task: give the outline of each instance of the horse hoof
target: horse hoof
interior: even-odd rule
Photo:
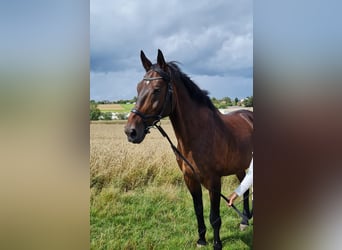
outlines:
[[[207,242],[205,240],[201,239],[200,238],[197,242],[197,246],[198,248],[203,247],[207,245]]]
[[[218,242],[214,242],[214,250],[222,250],[222,242],[220,241],[216,241]]]
[[[242,231],[246,230],[247,227],[248,229],[248,225],[244,224],[240,224],[240,231]]]

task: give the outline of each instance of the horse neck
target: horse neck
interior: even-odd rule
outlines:
[[[192,146],[190,144],[200,137],[202,137],[204,133],[208,132],[207,129],[211,124],[215,122],[213,112],[217,112],[211,110],[207,107],[201,106],[191,99],[186,90],[185,87],[179,84],[174,89],[175,106],[170,116],[170,119],[178,142],[184,146]]]

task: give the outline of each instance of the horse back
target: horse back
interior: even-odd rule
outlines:
[[[242,110],[237,110],[229,113],[222,116],[222,118],[225,124],[237,141],[238,143],[243,141],[246,140],[246,143],[252,143],[253,125],[253,112],[248,110],[246,110],[240,109]]]
[[[230,154],[237,155],[231,158],[239,159],[244,163],[240,163],[246,167],[247,167],[245,161],[249,163],[253,150],[253,139],[252,141],[253,133],[253,112],[246,110],[237,110],[221,116],[226,128],[228,132],[227,135],[227,139],[225,139],[234,143],[230,143]]]

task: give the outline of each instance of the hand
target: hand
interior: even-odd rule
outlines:
[[[231,204],[233,204],[235,200],[238,196],[234,191],[229,197],[229,202],[227,204],[229,207],[233,205]]]

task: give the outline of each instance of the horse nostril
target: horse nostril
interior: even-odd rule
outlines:
[[[130,136],[133,140],[137,135],[137,133],[135,129],[131,129],[130,132]]]
[[[131,142],[136,143],[139,137],[138,130],[136,130],[133,126],[133,128],[129,126],[127,126],[124,131],[127,136],[128,141]]]
[[[125,130],[126,135],[130,138],[132,138],[136,137],[137,133],[135,129],[133,128],[126,127]]]

